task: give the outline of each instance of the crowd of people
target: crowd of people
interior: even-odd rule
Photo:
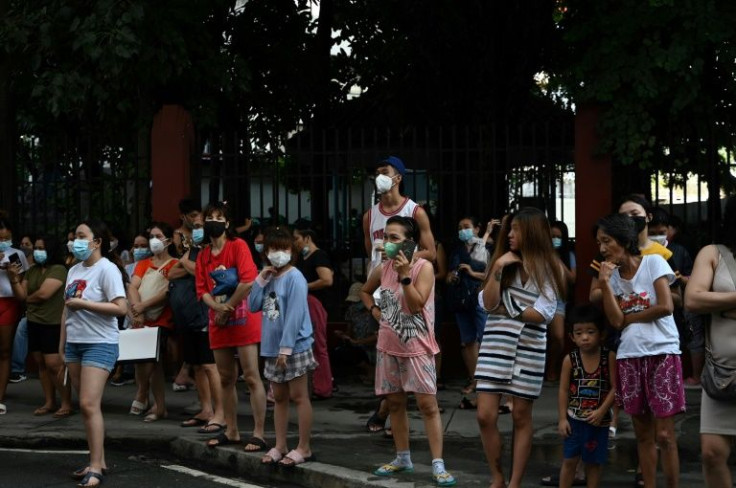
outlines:
[[[624,198],[614,214],[600,218],[594,229],[599,254],[590,264],[589,303],[574,303],[578,269],[567,226],[532,207],[481,224],[472,214],[458,218],[456,244],[449,252],[434,238],[429,214],[403,193],[404,162],[392,156],[375,164],[374,183],[378,201],[363,215],[364,246],[371,263],[364,283],[353,283],[346,298],[348,330],[335,331],[341,346],[328,353],[326,294],[335,278],[329,255],[317,246],[318,235],[310,228],[290,229],[278,219],[269,227],[236,226],[227,203],[212,202],[203,209],[189,198],[180,202],[181,225],[176,229],[164,222],[153,222],[123,250],[104,222],[88,218],[69,233],[66,246],[57,237],[16,235],[7,215],[0,215],[0,414],[6,413],[5,392],[9,381],[21,381],[26,349],[37,365],[44,401],[32,414],[68,417],[73,411],[72,389],[76,391],[89,445],[89,463],[73,473],[83,487],[99,486],[106,474],[102,397],[106,385],[137,384],[129,413],[152,423],[167,418],[165,364],[176,364],[174,392],[195,384],[201,410],[180,424],[209,435],[208,447],[243,444],[246,452],[263,452],[262,463],[292,467],[315,459],[311,444],[312,402],[333,396],[333,365],[355,364],[364,383],[373,385],[380,402],[366,425],[370,432],[386,431],[394,440],[395,458],[374,471],[381,477],[412,471],[407,410],[408,397],[412,394],[423,418],[432,459],[432,479],[439,487],[457,484],[444,464],[441,413],[435,394],[445,386],[441,373],[442,355],[459,353],[467,373],[458,408],[475,410],[493,488],[520,487],[531,451],[534,403],[545,381],[558,382],[559,434],[565,440],[561,471],[541,481],[552,486],[599,486],[611,439],[616,438],[621,410],[631,416],[638,447],[637,486],[654,487],[659,459],[668,487],[678,487],[679,465],[674,419],[685,410],[685,387],[701,388],[701,380],[736,370],[736,340],[730,330],[736,320],[736,199],[727,202],[720,244],[703,247],[693,262],[686,248],[674,241],[668,214],[635,194]],[[716,382],[725,392],[716,396],[707,384],[702,394],[701,436],[704,474],[708,487],[732,486],[728,460],[735,431],[736,401],[719,375]],[[131,365],[117,363],[121,330],[157,329],[159,357]],[[236,385],[240,377],[248,389],[254,428],[243,440],[238,429]],[[510,413],[513,423],[513,461],[508,481],[501,460],[503,445],[497,419]],[[440,329],[445,317],[453,317],[460,336],[460,351],[441,351]],[[293,402],[298,418],[298,444],[290,450],[287,443],[289,408]],[[265,437],[267,403],[274,404],[275,445],[269,445]],[[690,377],[683,377],[682,348],[689,353]]]

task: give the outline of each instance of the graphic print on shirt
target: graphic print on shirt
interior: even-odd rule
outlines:
[[[65,300],[68,300],[72,298],[82,298],[83,293],[87,286],[87,280],[78,279],[73,281],[66,287],[65,294]]]
[[[651,301],[648,293],[645,291],[641,293],[632,292],[627,295],[623,295],[616,296],[621,310],[625,314],[640,312],[649,308]]]
[[[403,313],[398,299],[391,290],[385,289],[381,289],[380,296],[381,296],[380,305],[382,316],[390,326],[397,334],[402,342],[406,343],[411,339],[429,333],[422,314],[409,314]]]
[[[270,320],[277,320],[280,316],[280,308],[277,295],[273,290],[264,297],[263,306],[263,315]]]

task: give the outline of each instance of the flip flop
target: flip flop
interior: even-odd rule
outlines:
[[[134,400],[131,405],[129,412],[130,415],[140,416],[146,412],[148,408],[148,402],[144,403],[136,400]]]
[[[287,454],[278,462],[279,466],[288,468],[292,468],[300,464],[307,462],[312,462],[317,460],[314,454],[306,457],[302,456],[297,450],[292,450]]]
[[[150,423],[151,423],[167,418],[167,413],[160,415],[156,413],[152,412],[152,413],[147,414],[143,420],[143,422]]]
[[[269,450],[263,457],[261,460],[261,464],[266,465],[274,465],[281,461],[285,454],[281,452],[274,447]]]
[[[366,430],[371,433],[381,432],[385,429],[385,425],[387,421],[387,418],[381,418],[378,413],[377,409],[373,414],[368,420],[366,424]]]
[[[70,416],[74,413],[72,409],[58,409],[52,416],[57,419],[65,418]]]
[[[211,448],[221,447],[228,445],[236,445],[241,443],[240,439],[236,440],[232,440],[222,431],[217,437],[209,439],[207,442],[207,446]]]
[[[253,436],[248,441],[244,448],[244,452],[255,452],[266,451],[268,448],[268,446],[265,441],[266,440]],[[256,446],[255,450],[254,448],[249,449],[249,446]]]
[[[90,488],[102,485],[104,478],[103,474],[90,471],[89,470],[81,481],[77,486],[84,488]],[[91,479],[96,479],[98,482],[94,484],[90,484]]]
[[[223,432],[227,427],[226,425],[217,423],[205,423],[207,424],[197,430],[198,433],[203,434],[215,434]],[[210,427],[215,427],[214,429],[210,429]]]
[[[84,466],[71,473],[71,475],[72,479],[79,480],[83,479],[87,474],[89,469],[89,466]],[[106,469],[108,468],[102,468],[102,473],[103,475],[107,475],[108,470]]]
[[[208,420],[203,419],[194,417],[188,419],[181,422],[180,425],[182,427],[200,427],[208,424]]]
[[[49,407],[43,406],[38,408],[33,412],[34,417],[35,416],[43,416],[48,414],[52,412],[51,411],[55,409],[57,407]]]

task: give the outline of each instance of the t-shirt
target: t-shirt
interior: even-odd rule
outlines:
[[[125,290],[121,273],[115,264],[103,257],[92,266],[85,266],[83,262],[78,263],[69,270],[66,282],[65,299],[76,298],[97,302],[111,302],[117,298],[125,298]],[[81,309],[75,310],[66,308],[66,337],[68,343],[118,343],[119,334],[117,317]]]
[[[155,320],[150,320],[144,319],[144,326],[161,326],[169,328],[173,328],[173,315],[167,299],[161,315]],[[159,270],[153,263],[153,262],[151,257],[141,260],[136,263],[133,274],[142,280],[148,269]],[[168,279],[168,274],[171,269],[179,260],[171,258],[160,271],[163,276]]]
[[[622,279],[619,274],[619,268],[614,270],[610,280],[610,285],[624,314],[638,312],[657,304],[657,299],[654,283],[658,278],[665,277],[671,286],[675,281],[675,274],[664,259],[658,255],[648,255],[643,257],[638,269],[631,280]],[[639,323],[633,323],[624,328],[621,334],[621,341],[617,351],[617,359],[634,358],[666,354],[680,354],[679,343],[679,335],[672,313],[651,322]]]
[[[54,325],[60,324],[64,306],[64,284],[66,283],[67,271],[63,265],[52,265],[44,269],[40,265],[35,265],[30,268],[25,277],[27,281],[27,293],[29,296],[39,290],[46,279],[54,279],[60,281],[61,284],[55,293],[46,300],[38,303],[27,303],[27,317],[30,321],[43,324]]]
[[[308,284],[313,282],[319,279],[319,275],[317,269],[321,267],[332,269],[330,259],[327,253],[323,249],[318,249],[305,259],[300,258],[296,266],[304,276]],[[327,288],[308,292],[324,303],[327,292]]]
[[[392,265],[393,261],[389,260],[384,263],[381,277],[380,296],[381,319],[378,336],[377,349],[382,352],[401,357],[409,357],[438,354],[439,350],[434,334],[434,284],[421,313],[413,313],[409,310],[403,292],[403,287],[399,281],[397,272]],[[410,271],[410,277],[414,283],[421,270],[425,266],[432,267],[431,263],[420,258],[413,265]]]
[[[4,258],[0,262],[0,297],[14,297],[11,284],[6,270],[4,269],[9,263],[9,256],[16,254],[19,256],[23,272],[27,271],[29,267],[27,260],[23,252],[17,249],[10,247],[4,253]]]

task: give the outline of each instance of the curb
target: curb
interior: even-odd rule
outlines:
[[[241,447],[230,447],[212,448],[208,447],[202,442],[189,439],[179,438],[170,443],[170,448],[172,453],[182,458],[195,459],[201,462],[229,470],[239,475],[259,481],[272,483],[279,482],[295,484],[307,488],[396,488],[402,486],[406,487],[407,483],[399,478],[384,479],[368,473],[318,462],[312,462],[292,468],[283,468],[278,466],[262,465],[260,461],[263,453],[245,453]]]

